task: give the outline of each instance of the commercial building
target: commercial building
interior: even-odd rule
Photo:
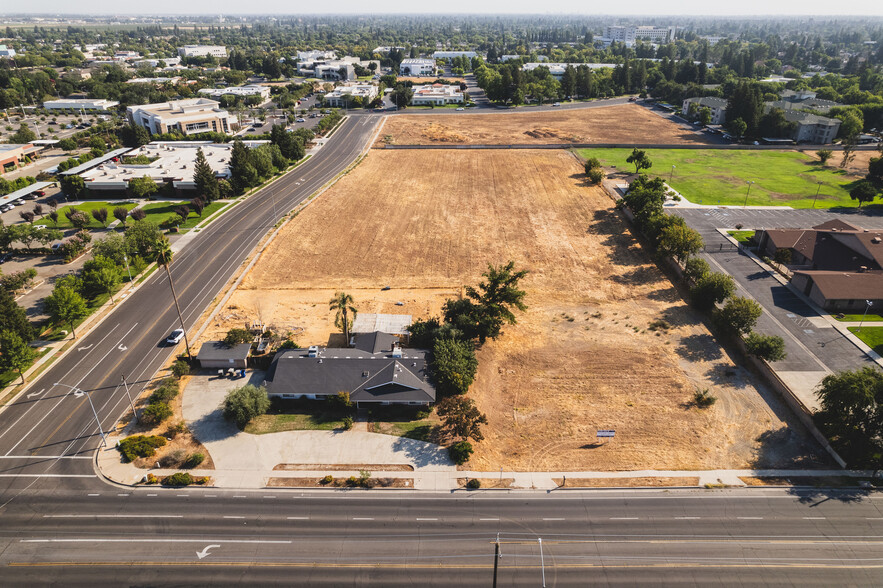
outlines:
[[[356,79],[355,66],[367,67],[367,62],[364,63],[357,57],[346,56],[340,59],[315,58],[299,60],[297,70],[300,75],[331,81],[351,81]],[[333,54],[334,52],[322,52]]]
[[[634,46],[637,40],[648,41],[656,44],[660,44],[673,42],[676,36],[676,27],[634,26],[621,26],[613,25],[605,27],[603,36],[599,40],[607,44],[615,42],[624,44],[629,47]]]
[[[179,65],[181,61],[181,57],[174,57],[172,58],[149,58],[133,62],[132,65],[136,67],[150,67],[154,68],[159,67],[161,63],[166,65],[164,67],[170,67]]]
[[[175,141],[173,142],[153,142],[133,150],[127,150],[86,170],[78,172],[85,182],[87,188],[93,191],[115,192],[123,195],[128,187],[129,181],[135,178],[149,177],[159,184],[170,184],[178,190],[190,190],[195,188],[193,176],[197,150],[201,149],[209,165],[218,179],[230,178],[229,162],[233,147],[232,143],[218,144],[207,141]],[[267,141],[245,141],[245,146],[254,147],[268,143]],[[131,163],[131,158],[142,156],[150,163]]]
[[[205,57],[209,56],[219,58],[227,58],[227,51],[225,46],[199,45],[187,45],[178,48],[178,54],[182,57]]]
[[[297,52],[296,58],[298,62],[311,61],[328,61],[337,59],[336,53],[334,51],[314,50],[310,50],[308,51],[301,51]]]
[[[403,76],[436,76],[436,62],[432,59],[425,59],[415,58],[413,59],[404,59],[401,63],[399,73]]]
[[[106,111],[119,106],[119,102],[105,99],[77,99],[70,98],[47,101],[43,102],[43,108],[50,110],[56,110],[67,109],[81,111]]]
[[[17,54],[16,50],[6,45],[0,45],[0,58],[14,58]]]
[[[141,54],[135,51],[116,51],[113,57],[113,61],[132,61],[141,58]]]
[[[332,107],[341,107],[347,105],[353,105],[353,98],[359,98],[362,104],[366,105],[373,101],[378,95],[378,87],[372,84],[346,84],[337,87],[331,92],[324,95],[324,105]]]
[[[398,344],[398,338],[391,334],[377,332],[359,335],[355,339],[355,348],[321,348],[314,346],[309,348],[281,351],[274,357],[264,383],[271,398],[290,399],[326,399],[344,390],[358,407],[396,404],[415,405],[428,405],[436,400],[435,388],[429,381],[425,351],[409,349],[403,350]]]
[[[126,81],[127,84],[152,84],[157,85],[168,83],[175,85],[182,79],[179,75],[175,77],[153,77],[133,78]]]
[[[26,162],[24,158],[36,155],[42,148],[31,143],[25,144],[4,144],[0,143],[0,172],[9,171]]]
[[[652,43],[661,44],[674,42],[676,35],[676,27],[639,26],[635,28],[635,36],[636,40],[650,41]]]
[[[433,59],[440,60],[450,60],[457,57],[465,57],[470,59],[479,55],[474,51],[436,51],[432,55]]]
[[[372,53],[377,53],[379,54],[388,53],[394,50],[404,51],[406,47],[400,46],[379,46],[374,49]]]
[[[618,64],[608,63],[577,63],[543,62],[530,62],[522,65],[522,71],[531,71],[539,67],[543,67],[548,69],[553,78],[561,82],[567,67],[579,68],[584,67],[591,69],[614,68]]]
[[[692,97],[684,100],[682,106],[682,114],[689,115],[691,105],[696,104],[698,109],[707,108],[711,111],[711,117],[710,124],[719,125],[726,123],[726,113],[728,102],[726,99],[715,97]]]
[[[211,131],[227,133],[230,129],[230,117],[228,112],[221,108],[219,102],[203,98],[194,98],[155,104],[132,106],[127,107],[127,116],[132,123],[144,127],[150,134],[161,134],[175,131],[188,135]]]
[[[258,96],[265,101],[270,98],[271,91],[269,87],[257,85],[246,85],[237,87],[217,88],[210,89],[208,88],[200,89],[198,93],[205,96],[213,98],[219,98],[225,95],[229,95],[241,97],[254,96]]]
[[[464,96],[463,92],[458,85],[432,84],[433,85],[413,86],[413,96],[411,100],[411,105],[430,105],[439,106],[464,102]]]
[[[883,307],[883,231],[868,231],[841,220],[832,220],[809,229],[774,229],[759,231],[757,236],[759,251],[786,264],[793,272],[791,284],[810,298],[819,306],[829,311],[862,312],[870,301],[876,309]]]
[[[832,108],[843,105],[833,101],[817,98],[817,93],[806,90],[795,91],[787,90],[781,93],[781,99],[777,101],[765,102],[767,110],[771,108],[779,108],[783,110],[810,110],[824,114]]]

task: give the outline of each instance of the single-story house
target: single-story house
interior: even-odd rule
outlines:
[[[404,350],[398,346],[398,337],[387,333],[377,332],[358,336],[355,348],[320,348],[316,346],[305,349],[284,350],[277,353],[272,362],[264,383],[271,398],[292,399],[323,399],[348,391],[351,400],[358,406],[401,404],[410,405],[427,405],[435,401],[435,388],[428,380],[426,351],[409,349]]]
[[[208,369],[226,369],[230,368],[239,369],[245,369],[247,366],[247,360],[250,354],[251,348],[251,343],[246,343],[238,344],[231,347],[227,346],[223,341],[206,341],[201,347],[197,357],[201,368]]]
[[[792,284],[825,310],[832,312],[846,312],[857,314],[866,311],[868,301],[872,303],[871,312],[879,312],[883,307],[883,271],[853,272],[823,271],[798,271],[793,274]]]

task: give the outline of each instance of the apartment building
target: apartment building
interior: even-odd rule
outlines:
[[[221,107],[217,101],[201,98],[172,101],[165,103],[131,106],[127,107],[127,116],[132,123],[144,127],[150,134],[159,134],[171,132],[179,132],[185,135],[189,135],[204,132],[229,132],[231,122],[229,113]]]
[[[684,100],[682,106],[682,114],[689,115],[691,104],[696,104],[699,109],[708,107],[711,112],[711,124],[720,125],[726,123],[726,113],[728,102],[726,99],[715,97],[692,97]]]

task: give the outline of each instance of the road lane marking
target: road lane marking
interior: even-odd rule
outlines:
[[[225,519],[245,519],[245,516],[230,515],[226,515],[222,517]]]
[[[204,543],[211,541],[216,543],[239,544],[292,544],[293,540],[225,540],[213,539],[209,540],[196,538],[192,539],[162,539],[140,538],[50,538],[48,539],[26,539],[20,540],[20,543]]]
[[[804,520],[825,520],[826,517],[803,517]]]
[[[435,518],[419,518],[419,517],[415,519],[418,521],[436,521],[439,519]]]
[[[0,474],[0,477],[9,478],[25,477],[48,478],[92,478],[98,476],[94,474],[27,474],[24,473],[20,474]]]
[[[498,521],[501,519],[497,518],[481,518],[478,520],[483,521]]]
[[[680,517],[673,517],[677,520],[696,520],[701,518],[702,517],[688,516],[682,516]]]
[[[303,516],[293,516],[289,517],[285,517],[289,520],[309,520],[309,517]]]
[[[608,520],[639,520],[639,517],[612,517]]]
[[[365,517],[353,517],[352,520],[355,521],[373,521],[374,519],[375,518]]]
[[[145,496],[151,497],[155,497],[158,495],[155,493],[150,493]]]
[[[91,493],[87,495],[91,497],[95,497],[100,496],[100,493]]]
[[[43,518],[183,518],[183,515],[146,514],[56,514],[52,515],[43,515]]]
[[[118,493],[117,496],[120,497],[127,497],[131,494],[125,493]]]
[[[567,519],[563,518],[544,518],[541,520],[546,521],[563,521]]]
[[[763,520],[763,517],[737,517],[737,519],[742,520]]]
[[[233,498],[246,498],[246,496],[242,495],[235,495],[237,496],[233,496]]]

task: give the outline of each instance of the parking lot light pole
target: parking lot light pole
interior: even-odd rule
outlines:
[[[743,208],[747,208],[747,201],[750,194],[750,191],[751,185],[755,183],[756,182],[750,180],[746,182],[748,186],[747,189],[746,196],[745,200],[743,204]]]
[[[102,429],[100,421],[93,403],[91,397],[90,393],[81,389],[77,387],[64,384],[60,383],[55,383],[54,386],[60,386],[68,388],[76,392],[79,392],[86,395],[87,398],[91,407],[98,426],[99,432],[102,438],[102,445],[107,448],[107,443],[106,436]]]
[[[868,311],[873,305],[872,301],[868,300],[866,300],[866,308],[864,312],[863,317],[858,328],[856,332],[860,332],[864,321],[868,312]]]
[[[673,165],[671,166],[670,181],[671,182],[673,178],[673,174],[676,167],[677,166]]]
[[[823,184],[822,180],[817,182],[818,185],[817,192],[815,196],[813,201],[812,208],[815,208],[816,200],[819,194],[822,183]]]

